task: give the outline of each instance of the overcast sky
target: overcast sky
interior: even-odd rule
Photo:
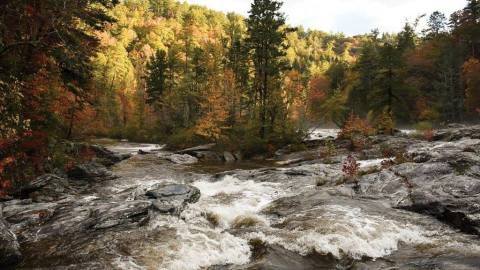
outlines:
[[[316,29],[331,32],[343,32],[348,35],[352,35],[366,33],[375,28],[379,28],[380,32],[396,32],[400,30],[406,20],[412,21],[418,16],[422,14],[429,14],[436,10],[446,13],[448,18],[451,13],[464,7],[467,2],[464,0],[284,0],[284,5],[283,10],[286,14],[288,23],[295,26],[302,25],[306,28]],[[233,11],[244,15],[248,14],[252,0],[186,0],[186,2],[204,5],[214,9],[228,12]]]

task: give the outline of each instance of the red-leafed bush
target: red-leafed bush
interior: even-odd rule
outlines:
[[[359,135],[368,137],[374,134],[374,129],[367,120],[363,119],[356,115],[352,113],[351,113],[341,130],[339,137],[343,139],[351,139],[354,137]]]
[[[352,180],[356,183],[358,183],[358,181],[357,176],[359,171],[360,165],[355,158],[351,155],[349,155],[344,161],[342,170],[348,180]]]

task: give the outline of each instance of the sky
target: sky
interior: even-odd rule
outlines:
[[[398,32],[407,20],[414,21],[419,15],[426,14],[430,14],[434,11],[440,11],[446,14],[448,18],[454,11],[462,9],[466,4],[466,0],[284,0],[283,12],[287,15],[287,23],[293,26],[297,26],[302,25],[306,28],[321,30],[328,32],[342,32],[348,35],[362,34],[370,32],[373,29],[377,28],[382,32]],[[226,12],[232,11],[247,16],[252,0],[186,0],[186,2],[208,6],[210,8]]]

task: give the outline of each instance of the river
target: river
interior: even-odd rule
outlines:
[[[307,164],[284,168],[268,168],[249,170],[234,170],[224,174],[210,174],[200,173],[192,166],[176,165],[160,160],[154,155],[137,155],[115,166],[113,171],[120,177],[97,191],[101,193],[119,193],[124,190],[139,192],[159,183],[181,183],[197,187],[201,193],[201,198],[197,203],[189,205],[179,216],[156,215],[144,230],[161,231],[163,236],[161,241],[150,244],[141,244],[143,240],[138,238],[138,248],[129,256],[117,254],[115,265],[122,269],[323,269],[411,269],[480,269],[480,247],[478,238],[462,234],[430,217],[389,207],[387,202],[380,197],[371,199],[353,198],[350,190],[333,187],[315,187],[316,172],[335,175],[340,171],[339,165]],[[110,147],[113,151],[124,150],[135,152],[139,149],[158,152],[163,150],[159,146],[121,143]],[[251,244],[260,241],[266,250],[261,256],[252,252]],[[362,166],[378,166],[383,159],[362,161]]]

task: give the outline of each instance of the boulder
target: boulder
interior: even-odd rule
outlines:
[[[223,153],[223,157],[225,161],[225,162],[230,163],[232,163],[236,161],[236,159],[234,155],[231,153],[226,151]]]
[[[219,153],[212,151],[200,151],[195,153],[194,153],[197,158],[207,161],[220,162],[224,160],[224,158]]]
[[[68,180],[68,179],[55,174],[45,174],[37,178],[26,186],[21,188],[17,193],[20,197],[26,198],[27,197],[32,198],[36,202],[46,202],[57,201],[68,196],[69,193],[74,193],[75,190],[72,188]]]
[[[130,154],[121,154],[113,152],[102,146],[95,145],[91,145],[90,147],[95,153],[97,157],[104,160],[106,164],[103,165],[108,166],[110,166],[127,159],[133,156]]]
[[[198,162],[198,160],[196,157],[186,154],[171,154],[173,155],[166,156],[165,160],[166,159],[176,164],[187,165],[194,164]]]
[[[3,218],[1,205],[0,207],[0,268],[3,267],[11,266],[19,262],[21,258],[20,247],[15,234],[10,230],[8,225]]]
[[[91,162],[83,164],[77,165],[67,172],[68,176],[73,179],[78,180],[101,180],[114,179],[115,177],[112,172],[108,171],[106,167],[101,164],[94,162]]]
[[[200,195],[200,190],[197,188],[192,186],[177,184],[162,184],[154,187],[145,193],[145,194],[149,199],[153,200],[153,205],[155,209],[162,213],[168,213],[178,215],[183,211],[185,206],[190,203],[195,203],[199,201]]]
[[[20,201],[12,202],[4,208],[5,220],[12,224],[12,228],[23,241],[35,241],[40,239],[62,237],[66,235],[87,235],[92,232],[113,228],[120,229],[134,228],[143,225],[149,218],[149,213],[152,203],[146,200],[131,201],[75,200],[72,199],[54,203],[33,203],[26,201]]]

